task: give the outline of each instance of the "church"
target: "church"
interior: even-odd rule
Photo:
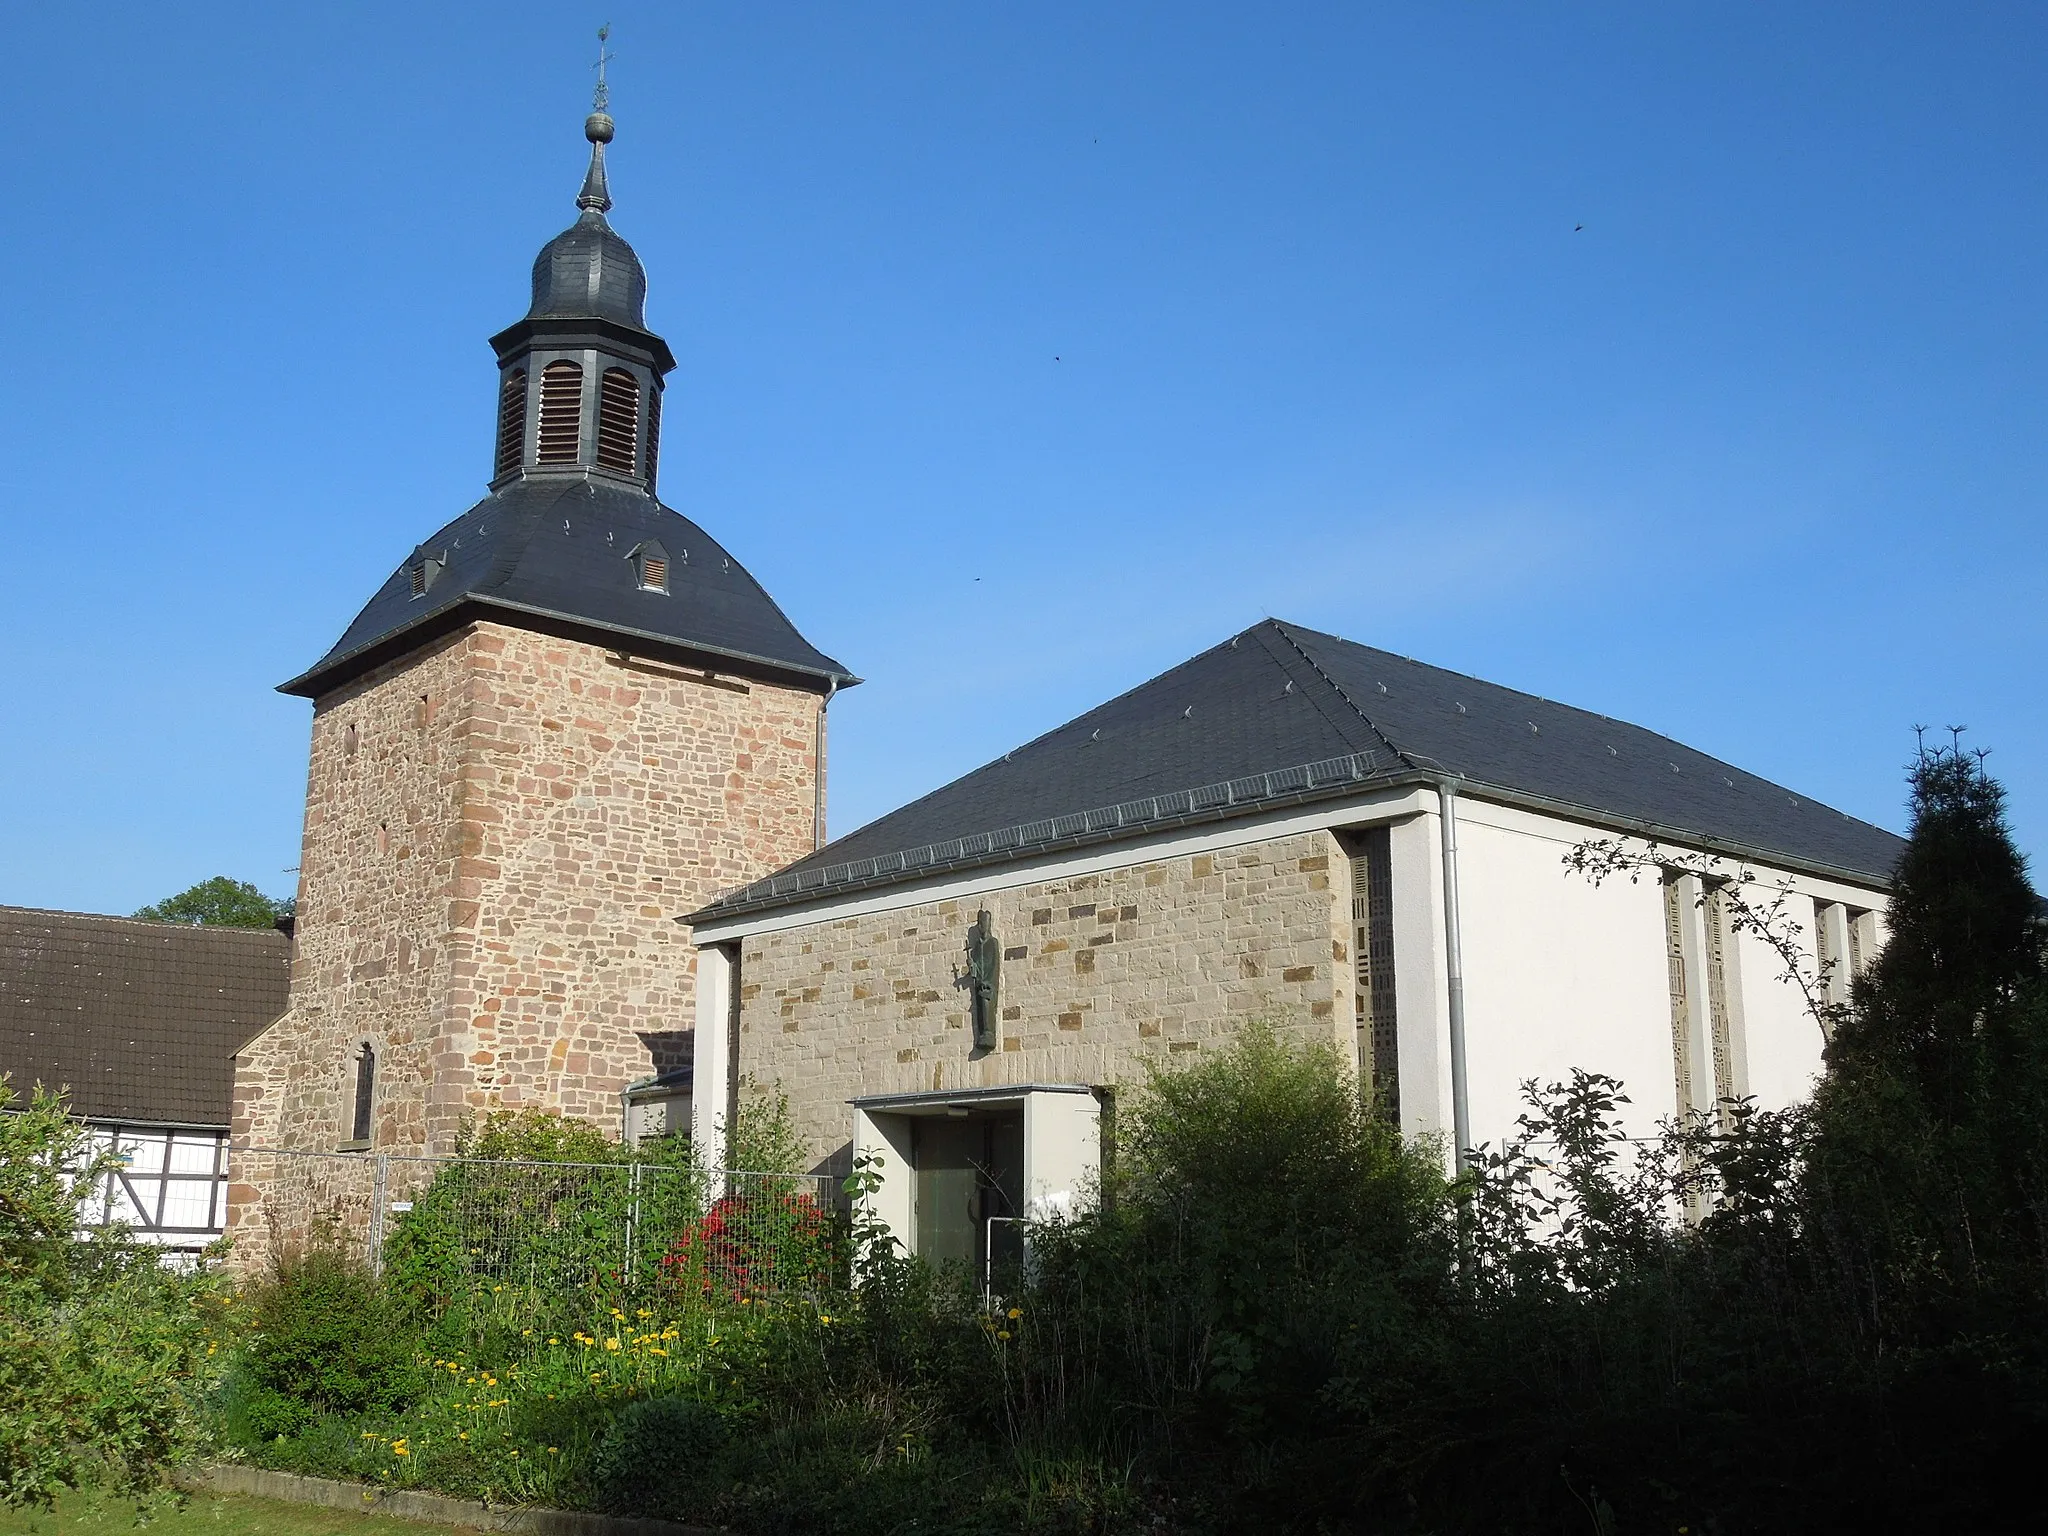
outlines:
[[[708,1166],[726,1166],[725,1132],[744,1093],[783,1093],[820,1169],[880,1156],[879,1212],[916,1252],[974,1260],[1016,1240],[1017,1222],[1084,1201],[1113,1136],[1114,1103],[1156,1064],[1198,1059],[1250,1024],[1332,1047],[1405,1128],[1457,1152],[1511,1131],[1523,1081],[1598,1069],[1627,1084],[1634,1130],[1740,1096],[1783,1105],[1805,1094],[1821,1064],[1822,1030],[1782,960],[1734,915],[1744,889],[1790,903],[1809,972],[1837,990],[1878,947],[1897,837],[1652,732],[1278,620],[1268,620],[839,841],[823,846],[827,706],[859,678],[813,645],[712,534],[658,499],[661,398],[674,357],[646,322],[644,267],[606,219],[612,118],[599,105],[576,220],[535,259],[529,312],[492,339],[500,380],[488,494],[409,551],[326,655],[281,687],[314,706],[289,1006],[235,1057],[233,1141],[286,1151],[446,1155],[468,1116],[531,1105],[633,1136],[687,1129]],[[1566,854],[1597,837],[1638,850],[1638,878],[1593,882],[1567,869]],[[231,1188],[230,1232],[276,1227],[281,1194],[253,1178]]]

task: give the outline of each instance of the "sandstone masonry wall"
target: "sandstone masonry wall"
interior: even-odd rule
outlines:
[[[590,1119],[616,1133],[623,1085],[690,1057],[695,953],[676,918],[812,849],[819,697],[805,690],[620,657],[598,646],[481,622],[316,701],[291,1000],[286,1016],[245,1050],[237,1065],[235,1140],[330,1153],[348,1136],[357,1048],[367,1040],[379,1053],[371,1147],[396,1152],[448,1153],[465,1114],[530,1105]],[[230,1226],[267,1222],[256,1183],[236,1183]]]
[[[1136,863],[1129,867],[748,937],[741,946],[739,1072],[788,1094],[797,1123],[821,1162],[842,1157],[852,1132],[848,1100],[859,1095],[1050,1081],[1099,1085],[1137,1082],[1146,1059],[1174,1059],[1221,1044],[1252,1019],[1268,1021],[1284,1038],[1335,1041],[1349,1056],[1353,1040],[1349,940],[1349,864],[1334,837],[1320,831],[1204,855]],[[974,1050],[966,994],[958,985],[967,929],[985,907],[1005,950],[1000,981],[1001,1039],[995,1050]]]

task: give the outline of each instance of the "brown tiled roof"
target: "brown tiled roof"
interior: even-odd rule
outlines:
[[[0,906],[0,1072],[9,1073],[18,1096],[35,1083],[70,1088],[73,1112],[89,1118],[224,1127],[230,1122],[234,1052],[284,1011],[288,993],[290,941],[276,930],[194,926]]]

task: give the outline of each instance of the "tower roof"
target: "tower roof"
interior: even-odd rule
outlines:
[[[522,479],[503,485],[421,544],[390,576],[325,657],[279,690],[310,699],[475,618],[560,631],[645,654],[671,650],[713,662],[727,660],[811,685],[846,686],[858,681],[841,664],[809,644],[750,573],[700,527],[637,487],[595,477]],[[633,555],[647,542],[659,543],[668,558],[665,592],[643,589]]]
[[[583,126],[592,150],[575,224],[544,246],[533,268],[533,301],[527,315],[491,340],[501,366],[497,470],[488,496],[412,550],[319,663],[279,687],[286,692],[314,698],[473,619],[483,618],[654,655],[670,654],[705,665],[731,664],[822,690],[858,682],[841,664],[809,645],[753,577],[699,526],[662,504],[654,493],[662,376],[675,364],[665,343],[644,325],[645,273],[634,251],[604,220],[611,203],[603,154],[615,131],[600,78],[596,107]]]
[[[603,155],[616,130],[610,115],[597,110],[586,119],[585,134],[591,145],[591,161],[576,204],[581,211],[575,223],[547,243],[536,258],[532,274],[532,304],[526,319],[602,318],[644,331],[645,271],[631,245],[610,227],[604,215],[612,207]]]

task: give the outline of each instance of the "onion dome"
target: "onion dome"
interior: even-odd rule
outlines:
[[[533,264],[530,319],[601,318],[644,330],[645,271],[633,248],[609,226],[604,215],[611,207],[604,160],[605,146],[614,138],[615,126],[609,114],[597,110],[586,119],[585,134],[591,145],[591,162],[576,203],[582,213],[574,224],[544,246]]]

